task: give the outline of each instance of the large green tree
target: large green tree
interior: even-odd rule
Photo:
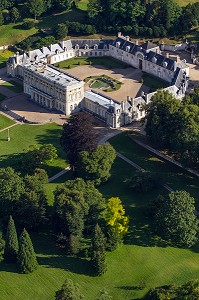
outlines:
[[[24,229],[21,234],[19,241],[19,246],[18,257],[17,261],[19,272],[22,273],[26,274],[31,273],[37,269],[38,265],[38,264],[30,236],[29,236],[28,232]]]
[[[195,202],[194,198],[190,196],[188,192],[184,191],[177,191],[175,192],[171,192],[167,198],[162,197],[162,196],[155,200],[151,207],[153,219],[156,230],[162,237],[171,241],[173,245],[180,247],[188,248],[194,245],[197,241],[197,237],[199,225],[199,222],[197,218],[194,213],[195,211]]]
[[[45,4],[44,0],[37,0],[31,1],[33,0],[28,0],[27,6],[28,6],[30,14],[34,16],[34,17],[36,21],[36,18],[40,16],[45,10]]]
[[[94,182],[95,185],[99,185],[102,183],[107,181],[110,177],[111,176],[110,171],[112,165],[116,156],[114,148],[108,143],[104,143],[106,144],[100,145],[97,147],[96,151],[90,152],[84,151],[79,153],[79,157],[77,165],[77,172],[79,176],[86,180],[90,180]]]
[[[6,239],[4,254],[4,260],[9,263],[15,263],[17,260],[18,248],[19,250],[18,239],[17,234],[14,221],[12,218],[12,216],[10,216],[7,228]]]
[[[79,285],[74,283],[71,279],[67,279],[62,286],[61,289],[56,292],[55,296],[55,300],[83,300],[84,298],[84,297],[81,292],[80,289]]]
[[[76,245],[76,252],[78,252],[79,244],[84,228],[87,227],[88,229],[96,224],[100,216],[100,212],[103,211],[104,200],[102,196],[94,186],[91,182],[86,183],[81,179],[79,178],[75,180],[70,180],[61,186],[56,188],[55,195],[53,221],[54,227],[57,234],[61,234],[66,237],[66,246],[70,252],[74,252],[72,245]]]
[[[105,245],[105,238],[103,233],[99,225],[98,224],[95,226],[94,233],[92,240],[92,255],[91,260],[93,268],[95,275],[100,276],[106,272],[107,268],[106,260]]]
[[[83,151],[91,152],[96,150],[97,146],[97,134],[94,128],[93,127],[93,119],[91,115],[87,113],[83,112],[79,112],[78,114],[72,115],[68,123],[64,123],[63,130],[61,138],[61,144],[64,150],[67,154],[67,156],[71,165],[73,166],[77,163],[78,159],[78,154]]]
[[[0,213],[2,220],[7,222],[10,214],[11,216],[14,206],[15,202],[19,200],[21,196],[24,192],[24,184],[23,180],[19,175],[19,174],[15,172],[12,168],[8,167],[9,168],[0,168]]]

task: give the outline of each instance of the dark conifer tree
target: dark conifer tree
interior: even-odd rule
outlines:
[[[27,231],[24,229],[20,237],[19,241],[19,245],[18,260],[17,260],[19,272],[22,273],[26,273],[24,274],[30,273],[37,269],[38,265],[38,264],[34,250],[31,239]]]
[[[6,237],[6,241],[4,253],[4,260],[9,263],[14,263],[17,261],[18,247],[19,249],[18,242],[17,234],[14,221],[12,218],[12,216],[10,216],[7,229]]]
[[[99,276],[105,273],[107,269],[107,267],[105,259],[106,254],[105,251],[105,238],[103,233],[99,225],[97,224],[95,227],[94,233],[92,241],[92,263],[94,271],[97,276]]]

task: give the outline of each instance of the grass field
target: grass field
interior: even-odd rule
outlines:
[[[199,190],[198,179],[185,172],[180,168],[162,160],[140,146],[138,145],[128,137],[128,134],[121,134],[111,139],[111,143],[115,148],[119,152],[131,160],[135,162],[144,169],[157,173],[159,180],[169,185],[172,189],[177,190],[177,189],[182,190],[182,189],[186,190],[191,193],[192,197],[193,195],[197,201],[196,204],[199,210]],[[132,134],[135,138],[138,136]]]
[[[7,81],[1,84],[0,85],[1,86],[5,87],[12,91],[16,93],[20,93],[23,92],[23,85],[19,83],[12,80],[8,81]]]
[[[0,130],[5,128],[11,125],[15,124],[15,121],[14,121],[9,118],[8,118],[2,114],[0,114]],[[1,144],[1,140],[2,140],[0,136],[0,142]]]
[[[62,284],[67,277],[72,279],[77,283],[79,283],[86,300],[95,300],[99,297],[100,291],[104,288],[112,295],[114,300],[124,300],[140,299],[146,292],[151,287],[168,284],[180,284],[186,281],[194,278],[198,278],[199,274],[198,264],[199,262],[198,249],[188,250],[165,247],[165,245],[157,246],[157,242],[152,235],[148,226],[149,222],[147,214],[147,206],[149,201],[159,193],[164,193],[165,191],[161,189],[148,193],[147,196],[143,194],[136,194],[127,187],[124,181],[129,175],[134,170],[120,159],[116,159],[112,171],[112,176],[109,182],[102,186],[100,190],[107,198],[111,196],[119,196],[125,205],[126,211],[130,217],[130,231],[125,240],[125,244],[119,247],[115,252],[107,253],[108,270],[106,274],[100,277],[93,277],[89,261],[80,257],[66,257],[60,249],[56,248],[53,240],[45,233],[31,235],[40,265],[36,272],[28,275],[22,275],[18,274],[16,268],[11,265],[0,263],[0,283],[1,299],[8,300],[20,300],[24,299],[29,300],[53,300],[55,292]],[[58,182],[49,184],[55,188]]]
[[[1,145],[0,150],[0,163],[1,167],[11,166],[17,169],[18,167],[18,162],[23,154],[23,150],[28,148],[30,145],[37,144],[46,144],[51,143],[56,147],[59,156],[54,162],[50,163],[47,169],[49,176],[51,176],[55,174],[67,166],[65,159],[65,155],[60,145],[59,141],[62,127],[54,123],[42,125],[27,125],[25,124],[16,126],[10,129],[10,137],[11,139],[9,143],[7,141],[7,132],[2,132],[1,134],[0,141]]]
[[[142,76],[143,84],[147,86],[151,89],[151,92],[153,92],[157,90],[158,89],[164,88],[168,87],[168,83],[167,82],[160,79],[149,74],[145,73],[144,72]]]
[[[196,3],[194,2],[198,2],[198,0],[176,0],[177,3],[181,6],[185,6],[189,4]]]
[[[117,68],[122,69],[127,68],[130,66],[122,62],[111,57],[94,57],[96,58],[90,57],[86,57],[84,58],[72,58],[55,64],[55,66],[60,67],[58,68],[68,69],[83,65],[100,65],[105,67],[109,69],[113,69]]]

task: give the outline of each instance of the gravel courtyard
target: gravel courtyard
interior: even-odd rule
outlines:
[[[116,91],[108,92],[104,92],[103,90],[99,89],[92,89],[98,92],[102,93],[119,101],[125,101],[127,98],[127,96],[135,97],[140,95],[142,91],[143,92],[148,92],[149,88],[145,86],[141,83],[139,82],[142,76],[142,71],[131,67],[123,69],[107,69],[102,66],[97,65],[93,66],[88,65],[84,66],[78,66],[72,69],[64,70],[65,71],[70,74],[75,76],[83,80],[88,77],[91,76],[95,76],[106,75],[115,79],[123,83],[120,89]],[[87,90],[91,89],[87,83],[85,83],[85,89]]]

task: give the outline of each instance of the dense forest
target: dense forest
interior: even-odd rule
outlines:
[[[193,27],[198,25],[199,21],[199,2],[188,5],[184,7],[180,7],[175,0],[93,0],[89,0],[86,20],[86,26],[91,26],[88,28],[81,27],[80,23],[69,25],[67,18],[65,21],[69,30],[69,34],[89,34],[97,32],[112,33],[120,31],[126,34],[130,34],[136,36],[154,37],[177,36],[188,33]],[[77,8],[78,0],[37,0],[33,1],[29,0],[23,1],[25,0],[0,0],[0,25],[11,22],[15,22],[28,17],[36,19],[45,15],[50,15],[55,12],[64,11]],[[24,26],[31,27],[31,23]],[[7,14],[4,10],[8,10]]]

